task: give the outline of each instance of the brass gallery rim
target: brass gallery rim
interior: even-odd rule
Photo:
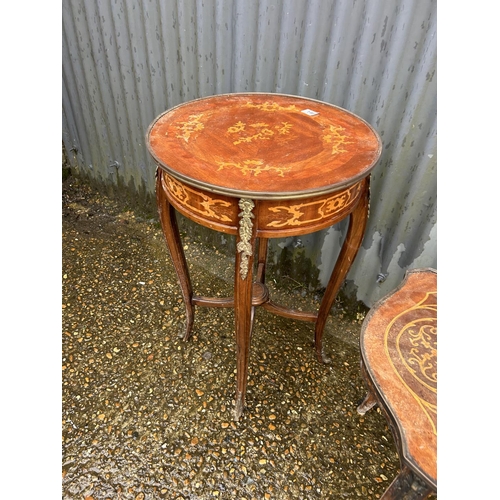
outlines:
[[[253,192],[242,190],[237,190],[219,189],[213,185],[195,181],[191,179],[180,176],[161,165],[156,165],[173,178],[186,185],[214,194],[238,198],[248,198],[254,200],[303,200],[318,196],[341,194],[346,190],[357,185],[365,176],[359,178],[353,181],[329,187],[322,190],[297,191],[276,193],[263,191],[259,192]]]
[[[159,115],[148,128],[146,139],[148,149],[158,166],[180,182],[218,194],[256,199],[296,199],[331,193],[352,185],[369,175],[381,155],[381,142],[379,136],[369,124],[352,113],[336,106],[312,99],[282,94],[252,93],[237,93],[212,96],[194,100],[176,106]]]

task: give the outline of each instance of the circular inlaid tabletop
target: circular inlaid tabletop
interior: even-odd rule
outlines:
[[[361,180],[369,174],[379,158],[381,151],[381,139],[370,125],[352,113],[328,103],[289,95],[261,93],[242,93],[218,95],[187,102],[170,109],[155,119],[149,128],[147,135],[148,149],[158,165],[180,181],[221,194],[259,199],[299,198],[332,192]]]

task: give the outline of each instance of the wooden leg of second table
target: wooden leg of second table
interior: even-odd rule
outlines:
[[[368,388],[367,393],[364,399],[361,403],[357,408],[358,414],[363,415],[379,403],[372,388],[371,380],[366,369],[364,362],[361,359],[360,364],[360,370]]]
[[[407,466],[403,466],[399,474],[380,498],[382,500],[424,500],[434,492],[426,483],[410,470]]]
[[[358,415],[359,414],[363,416],[363,415],[372,408],[378,403],[377,399],[373,393],[369,390],[367,394],[362,402],[357,408]]]
[[[193,292],[188,269],[182,245],[174,207],[169,203],[162,184],[162,172],[159,168],[156,174],[157,178],[156,183],[156,188],[157,206],[163,231],[166,241],[179,281],[186,311],[186,326],[183,340],[187,340],[190,336],[194,319],[194,307],[192,303]]]
[[[350,215],[349,228],[343,245],[328,284],[321,304],[319,310],[315,328],[315,346],[317,358],[320,363],[328,363],[332,361],[322,353],[322,342],[323,330],[330,310],[341,286],[354,260],[359,249],[365,232],[368,214],[369,196],[369,181],[367,177],[364,183],[363,192],[355,209]]]

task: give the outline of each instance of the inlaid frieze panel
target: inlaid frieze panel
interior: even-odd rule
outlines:
[[[168,174],[164,173],[162,177],[162,184],[168,195],[171,202],[179,209],[199,219],[210,221],[225,226],[233,226],[237,225],[237,211],[234,200],[221,195],[210,193],[182,183]]]
[[[297,228],[312,226],[323,223],[332,224],[336,217],[344,217],[346,212],[350,211],[359,198],[363,183],[361,182],[334,194],[302,200],[296,200],[295,202],[281,203],[277,202],[265,204],[266,209],[260,213],[264,218],[265,222],[259,226],[263,229],[274,229]]]

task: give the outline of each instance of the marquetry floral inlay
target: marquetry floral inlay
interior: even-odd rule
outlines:
[[[297,109],[295,105],[282,106],[276,102],[266,102],[259,104],[255,104],[248,102],[245,107],[255,108],[264,111],[272,112],[281,111],[296,111]]]
[[[295,204],[271,207],[268,210],[281,217],[266,224],[269,227],[274,227],[279,228],[289,226],[298,226],[318,222],[339,212],[355,200],[360,190],[359,183],[354,186],[332,196],[313,201]],[[304,218],[307,213],[309,215]]]
[[[190,115],[188,121],[182,122],[175,127],[178,131],[177,138],[180,138],[187,142],[188,142],[190,138],[193,133],[198,132],[204,129],[204,124],[200,121],[203,115],[202,113],[196,114]]]
[[[437,383],[437,327],[433,324],[418,325],[414,323],[410,323],[406,329],[407,340],[412,347],[404,360],[410,372],[423,384],[428,386],[433,390]]]
[[[227,208],[231,206],[230,202],[210,197],[206,193],[198,191],[186,185],[180,183],[170,176],[166,175],[163,177],[166,181],[167,188],[170,193],[177,201],[188,209],[206,217],[226,222],[231,222],[231,218],[226,215],[221,209]]]
[[[353,142],[347,140],[347,136],[342,133],[345,129],[340,126],[331,125],[323,132],[322,139],[325,144],[332,144],[332,155],[346,152],[348,151],[342,147],[346,144],[350,144]]]
[[[218,167],[219,165],[218,171],[222,170],[226,168],[235,168],[241,171],[244,176],[248,174],[256,176],[263,172],[268,171],[276,172],[280,177],[284,177],[284,173],[291,171],[291,167],[279,166],[274,166],[266,165],[263,160],[245,160],[242,162],[226,162],[218,161]]]
[[[398,315],[388,326],[385,333],[385,349],[395,372],[426,414],[436,433],[437,406],[436,402],[437,382],[437,292],[428,292],[423,300]]]
[[[249,143],[260,140],[270,140],[276,133],[282,135],[288,134],[293,125],[287,122],[283,122],[279,125],[272,126],[266,123],[262,122],[248,124],[241,121],[239,121],[227,129],[228,134],[234,135],[233,145],[238,145],[242,143]]]

